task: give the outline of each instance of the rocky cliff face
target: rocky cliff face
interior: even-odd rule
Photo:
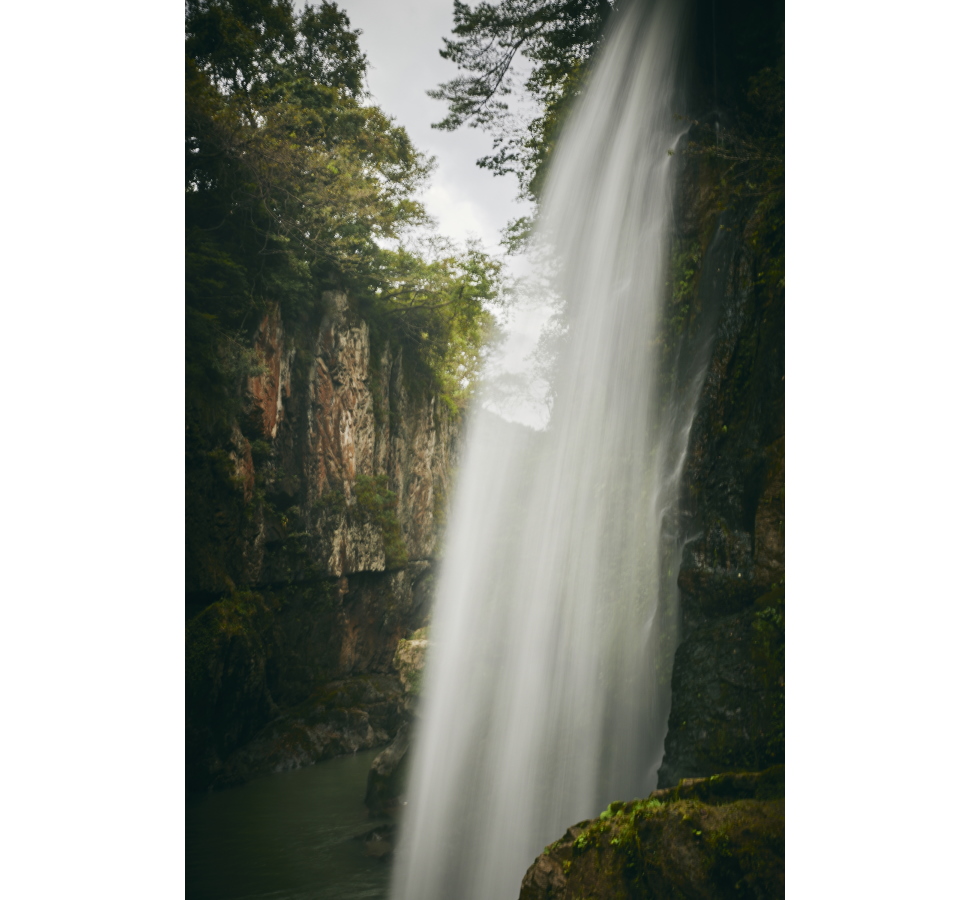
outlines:
[[[237,416],[224,427],[225,440],[214,448],[189,448],[187,468],[187,771],[190,787],[239,781],[259,771],[274,771],[388,741],[399,725],[404,697],[396,678],[389,677],[398,640],[424,623],[429,607],[436,549],[457,449],[459,423],[432,388],[409,377],[407,366],[391,344],[375,341],[342,294],[330,294],[319,321],[287,324],[272,310],[255,329]]]
[[[689,395],[698,372],[702,380],[683,470],[683,516],[679,528],[683,549],[678,577],[682,618],[671,682],[672,702],[658,789],[649,798],[614,802],[598,819],[576,823],[538,857],[522,881],[521,900],[594,897],[780,897],[784,895],[784,579],[784,363],[783,198],[724,194],[723,166],[700,154],[687,154],[679,175],[668,306],[663,319],[661,369],[666,401],[677,404]],[[696,124],[685,144],[705,127]]]
[[[725,203],[717,190],[717,171],[709,162],[689,160],[682,178],[675,247],[690,264],[685,304],[690,325],[700,337],[710,327],[710,359],[691,431],[683,478],[686,514],[680,529],[685,542],[678,581],[681,593],[682,637],[675,659],[672,681],[672,705],[659,786],[675,785],[680,778],[705,776],[733,769],[760,769],[784,761],[784,283],[780,261],[783,250],[783,198],[771,204],[743,195]]]
[[[417,714],[421,683],[429,644],[427,628],[422,628],[408,638],[400,641],[394,660],[394,667],[398,674],[404,694],[404,702],[407,718],[390,745],[375,758],[369,771],[365,799],[365,803],[374,815],[393,814],[399,809],[406,784],[405,777],[411,743],[411,728],[414,718]]]

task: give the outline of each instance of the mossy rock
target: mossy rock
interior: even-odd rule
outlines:
[[[391,675],[364,675],[320,685],[306,700],[286,710],[230,756],[214,782],[218,788],[242,783],[260,775],[297,769],[337,756],[372,748],[388,742],[402,724],[401,686]]]
[[[775,900],[784,896],[784,767],[778,766],[761,773],[730,773],[705,779],[684,780],[675,788],[654,792],[648,799],[614,803],[596,820],[587,820],[571,827],[562,838],[547,847],[524,877],[519,900],[577,900],[594,897],[600,900],[631,900],[648,897],[657,900],[744,898],[748,900]]]
[[[393,662],[394,669],[398,672],[402,685],[406,693],[415,697],[420,694],[422,678],[429,644],[428,635],[428,628],[424,627],[414,632],[406,639],[401,639],[398,643]]]
[[[394,813],[399,807],[401,796],[405,787],[405,771],[411,740],[409,723],[404,723],[393,740],[374,760],[368,774],[365,798],[365,804],[373,815],[382,815]]]
[[[186,626],[186,775],[189,789],[205,789],[226,755],[235,747],[247,740],[278,711],[267,688],[266,670],[272,663],[278,638],[275,627],[276,606],[272,599],[253,591],[235,591],[189,620]]]
[[[383,569],[396,570],[404,568],[409,560],[408,553],[398,513],[398,494],[388,487],[387,475],[368,476],[358,475],[350,485],[350,495],[345,494],[343,488],[337,488],[322,495],[314,504],[314,508],[319,517],[316,527],[319,532],[334,533],[343,524],[352,529],[375,529],[384,555]]]
[[[664,760],[658,774],[659,786],[666,787],[685,777],[704,777],[728,770],[758,770],[785,763],[785,631],[784,624],[785,602],[784,583],[763,595],[747,610],[712,622],[689,633],[677,651],[672,678],[673,690]]]

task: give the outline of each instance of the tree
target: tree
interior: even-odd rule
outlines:
[[[245,409],[244,386],[261,365],[252,337],[267,311],[277,307],[295,343],[295,364],[305,377],[313,361],[299,362],[314,325],[325,312],[325,291],[343,291],[381,349],[389,343],[411,383],[457,408],[471,392],[494,321],[488,306],[501,299],[502,268],[475,246],[459,249],[434,236],[417,194],[433,163],[415,149],[404,130],[368,101],[363,85],[367,63],[346,15],[331,1],[296,12],[288,0],[187,0],[185,53],[186,425],[186,521],[187,569],[196,585],[232,585],[248,534],[266,517],[285,523],[286,515],[258,484],[248,498],[237,477],[236,455],[245,440],[263,478],[269,469],[270,446],[257,437]]]
[[[468,365],[469,346],[485,340],[491,316],[483,304],[497,297],[500,270],[473,247],[463,252],[437,242],[428,259],[405,248],[404,238],[429,220],[416,195],[433,164],[413,147],[405,131],[366,101],[363,85],[366,61],[346,15],[331,1],[296,14],[287,0],[188,0],[186,7],[186,267],[188,406],[211,410],[227,406],[246,364],[247,337],[269,305],[278,303],[285,317],[306,315],[328,288],[346,291],[365,316],[406,348],[410,362],[441,387],[457,383],[452,368]],[[423,302],[403,303],[410,296]]]
[[[582,90],[589,64],[610,19],[627,0],[482,0],[474,6],[455,0],[453,36],[446,40],[441,55],[456,64],[463,74],[429,93],[448,102],[449,112],[436,127],[451,130],[465,124],[491,132],[494,151],[477,163],[497,174],[515,173],[524,197],[537,201],[548,163],[569,106]],[[690,17],[685,39],[693,62],[690,109],[708,111],[727,105],[734,114],[730,138],[747,159],[779,156],[777,135],[784,132],[778,112],[783,103],[783,90],[778,90],[784,50],[784,4],[779,0],[719,0],[709,6],[697,4]],[[519,87],[534,104],[537,114],[523,127],[509,108],[507,98]],[[507,234],[513,245],[528,235],[530,220],[521,220],[511,224]]]
[[[434,127],[453,130],[465,124],[492,132],[494,153],[479,160],[477,164],[498,174],[513,173],[518,177],[522,194],[533,200],[537,199],[545,169],[567,107],[580,90],[587,65],[617,0],[501,0],[497,3],[481,2],[475,7],[455,0],[453,39],[447,39],[441,54],[467,73],[428,93],[449,103],[449,114]],[[538,114],[523,128],[510,113],[506,99],[514,89],[515,64],[520,58],[529,70],[521,87],[538,106]]]

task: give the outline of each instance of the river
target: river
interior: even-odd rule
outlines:
[[[323,762],[311,767],[258,779],[245,785],[216,792],[186,795],[186,897],[190,900],[360,900],[388,897],[390,862],[370,855],[360,837],[380,824],[370,819],[363,801],[369,767],[379,750],[372,750]]]

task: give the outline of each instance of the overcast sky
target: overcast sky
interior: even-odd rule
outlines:
[[[510,219],[527,213],[527,206],[516,201],[517,183],[513,176],[496,177],[475,165],[475,161],[490,151],[491,141],[486,133],[465,127],[455,132],[436,131],[430,127],[447,113],[447,103],[429,98],[426,92],[459,74],[454,64],[439,57],[444,37],[451,33],[453,0],[336,0],[348,15],[352,27],[361,30],[360,43],[369,61],[367,80],[376,105],[405,127],[417,149],[435,157],[439,163],[423,199],[444,234],[463,242],[467,236],[479,237],[490,251],[496,252],[501,230]]]
[[[469,237],[479,238],[490,253],[504,255],[498,241],[506,223],[529,212],[529,206],[517,200],[518,184],[513,175],[497,177],[475,165],[477,160],[491,151],[491,139],[487,133],[466,127],[452,132],[433,130],[431,125],[445,116],[448,104],[428,98],[427,91],[460,74],[456,66],[439,55],[445,37],[451,34],[453,0],[336,0],[348,15],[352,28],[361,30],[360,45],[368,59],[367,83],[375,104],[405,128],[416,148],[438,160],[422,200],[444,234],[462,243]],[[493,370],[499,373],[524,373],[531,365],[529,358],[549,311],[544,308],[514,308],[503,325],[508,337],[493,359]],[[546,409],[526,400],[506,400],[504,407],[488,404],[506,417],[540,428],[546,419]],[[505,258],[513,276],[525,275],[529,266],[523,258]]]

